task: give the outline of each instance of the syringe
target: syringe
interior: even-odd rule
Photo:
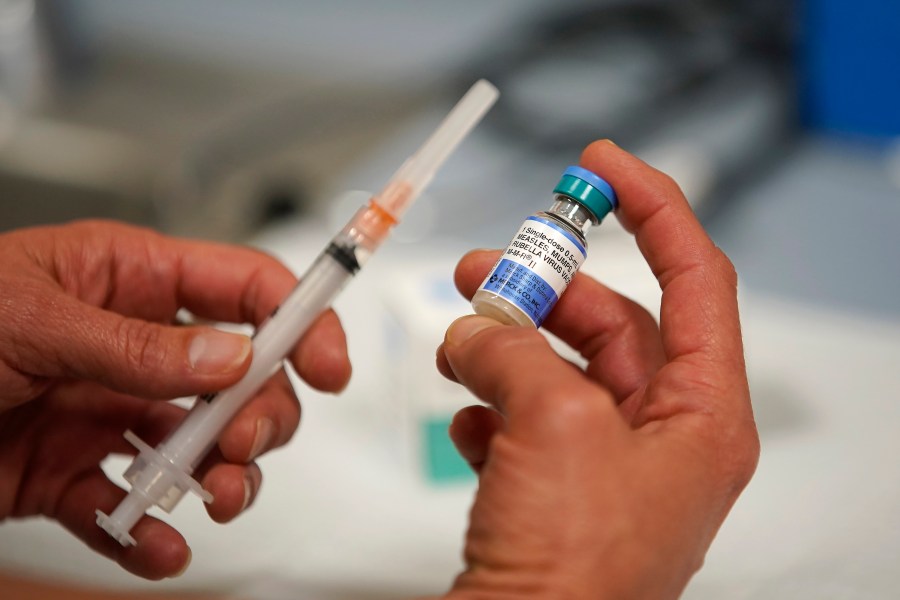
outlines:
[[[375,251],[453,151],[496,101],[499,92],[489,82],[480,79],[463,97],[421,147],[398,170],[379,193],[371,198],[333,239],[278,308],[257,329],[253,337],[251,364],[245,376],[235,385],[218,393],[199,396],[181,424],[154,449],[128,430],[124,436],[140,451],[124,475],[133,488],[109,516],[97,509],[97,524],[123,545],[135,545],[136,541],[129,532],[151,506],[157,505],[169,513],[187,491],[193,491],[207,503],[213,499],[192,476],[194,470],[214,445],[223,429],[242,407],[281,366],[284,358],[318,316],[329,307],[338,293]]]

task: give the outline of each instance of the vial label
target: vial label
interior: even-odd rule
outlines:
[[[539,327],[574,276],[586,257],[585,249],[575,236],[550,220],[532,216],[525,221],[480,288],[504,298],[522,311]]]

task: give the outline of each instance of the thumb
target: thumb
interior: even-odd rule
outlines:
[[[73,298],[57,296],[48,309],[37,318],[25,318],[14,333],[18,369],[33,376],[52,378],[65,377],[95,381],[117,391],[147,397],[171,398],[217,390],[236,382],[248,368],[252,342],[247,336],[223,332],[210,327],[169,326],[127,317],[85,304]]]
[[[609,392],[587,379],[581,371],[558,355],[551,347],[545,337],[534,328],[506,326],[486,317],[472,315],[461,317],[452,323],[439,350],[439,361],[445,361],[456,380],[465,386],[480,399],[492,405],[508,418],[511,427],[519,419],[540,424],[554,421],[560,413],[573,414],[585,414],[584,406],[616,407]]]

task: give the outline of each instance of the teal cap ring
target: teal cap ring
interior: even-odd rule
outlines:
[[[600,222],[607,214],[618,207],[618,201],[615,191],[609,183],[595,174],[579,166],[569,166],[552,192],[568,196],[580,203],[593,213]]]

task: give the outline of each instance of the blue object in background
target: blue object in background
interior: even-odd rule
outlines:
[[[801,106],[804,122],[814,129],[841,134],[857,134],[879,138],[900,137],[900,0],[806,0],[802,3],[801,80]]]

